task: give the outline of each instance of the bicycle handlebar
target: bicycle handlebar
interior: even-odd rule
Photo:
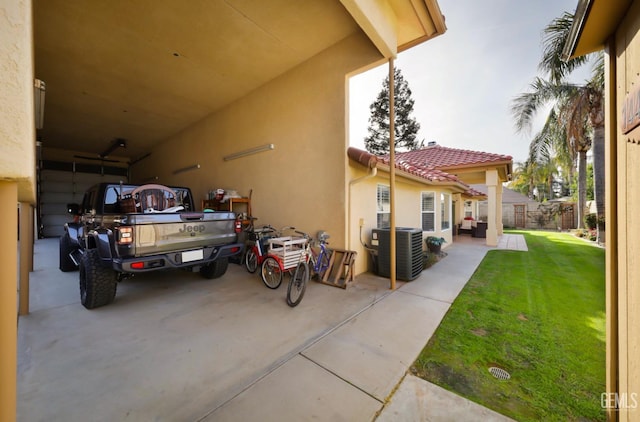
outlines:
[[[307,233],[300,231],[295,230],[294,232],[302,236],[307,239],[311,239],[310,235],[307,234]]]
[[[313,238],[312,237],[312,236],[304,232],[295,230],[295,234],[296,233],[302,236],[308,240],[321,243],[327,245],[330,243],[326,240],[330,237],[329,236],[326,232],[321,232],[323,233],[317,240]]]

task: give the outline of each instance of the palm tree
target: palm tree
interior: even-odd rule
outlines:
[[[552,199],[554,195],[553,188],[554,183],[559,181],[557,176],[560,174],[569,178],[568,183],[573,179],[575,156],[569,148],[569,144],[566,141],[566,131],[560,125],[556,109],[552,108],[542,129],[533,139],[530,144],[529,157],[527,161],[537,163],[536,171],[541,174],[537,177],[544,179],[546,186],[547,198]]]
[[[519,95],[514,101],[512,112],[516,120],[516,127],[519,132],[530,128],[532,120],[537,111],[548,104],[553,104],[552,112],[556,115],[549,114],[548,123],[552,118],[557,120],[557,126],[565,128],[564,142],[571,157],[578,159],[578,227],[583,227],[586,207],[586,154],[592,143],[602,145],[602,152],[604,148],[604,123],[602,103],[604,89],[603,60],[597,60],[592,79],[584,85],[577,85],[566,82],[565,78],[569,73],[589,60],[591,56],[585,56],[565,62],[561,60],[561,52],[569,33],[574,16],[565,12],[562,17],[554,19],[545,29],[543,57],[538,67],[549,74],[549,81],[538,77],[530,86],[532,91]],[[599,148],[594,148],[594,167],[603,167],[604,159]],[[534,142],[552,143],[552,139],[558,139],[558,132],[550,136],[545,135],[534,138]],[[596,192],[596,197],[603,198],[604,191],[603,172],[596,184],[600,184],[600,196]],[[603,201],[599,215],[604,212]]]
[[[525,195],[530,199],[534,199],[534,194],[537,183],[537,163],[528,160],[523,163],[517,163],[512,175],[512,179],[509,183],[510,188]]]
[[[538,110],[549,103],[554,103],[544,128],[533,140],[530,149],[551,148],[553,144],[557,145],[558,133],[550,131],[552,127],[559,127],[564,128],[566,134],[563,138],[572,157],[578,157],[578,227],[583,227],[584,215],[586,207],[586,153],[591,145],[586,122],[584,95],[582,87],[567,83],[552,83],[537,77],[531,85],[531,91],[519,95],[514,101],[512,112],[516,119],[516,127],[519,132],[530,128],[533,117]],[[532,159],[538,159],[535,155]]]

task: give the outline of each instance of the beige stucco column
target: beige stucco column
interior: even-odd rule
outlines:
[[[33,256],[32,247],[34,239],[34,230],[33,207],[27,203],[21,201],[19,215],[19,242],[20,254],[19,301],[19,315],[27,315],[29,312],[29,274],[33,267]]]
[[[503,226],[502,203],[503,203],[502,199],[503,195],[503,188],[502,183],[498,183],[496,187],[496,217],[497,235],[502,236],[504,231]]]
[[[454,194],[453,196],[453,200],[455,203],[455,215],[453,215],[453,219],[452,226],[453,227],[457,226],[463,218],[464,214],[464,202],[462,199],[462,195],[460,194]]]
[[[18,278],[17,269],[17,215],[18,193],[17,183],[0,181],[0,203],[4,205],[0,213],[0,251],[0,269],[0,319],[0,421],[14,421],[16,417],[17,354],[17,282]]]
[[[0,295],[0,422],[16,420],[17,389],[17,321],[18,245],[18,202],[33,204],[36,198],[35,179],[35,137],[32,4],[31,0],[0,1],[0,77],[2,92],[0,99],[0,205]]]
[[[497,208],[498,202],[497,198],[498,180],[498,175],[497,170],[493,169],[491,170],[487,170],[485,174],[488,199],[488,211],[486,239],[486,244],[489,246],[497,246],[498,241],[497,220]]]

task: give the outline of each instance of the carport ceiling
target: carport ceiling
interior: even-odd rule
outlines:
[[[165,0],[110,1],[62,0],[34,0],[35,77],[46,82],[46,102],[44,128],[37,133],[44,146],[96,154],[105,151],[116,137],[127,139],[127,148],[113,154],[134,159],[150,151],[151,147],[237,99],[357,31],[359,27],[339,1],[289,0],[209,0],[187,1]]]

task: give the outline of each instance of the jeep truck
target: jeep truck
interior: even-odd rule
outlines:
[[[60,239],[60,270],[65,271],[79,270],[80,301],[88,310],[111,303],[115,298],[118,282],[137,273],[175,269],[198,271],[205,277],[211,279],[219,277],[226,272],[229,258],[241,252],[244,244],[238,243],[237,235],[240,230],[240,223],[233,212],[199,212],[195,210],[191,191],[184,187],[169,187],[157,184],[136,185],[128,184],[100,183],[87,190],[81,204],[69,204],[68,210],[74,217],[74,221],[65,224],[65,233]]]

